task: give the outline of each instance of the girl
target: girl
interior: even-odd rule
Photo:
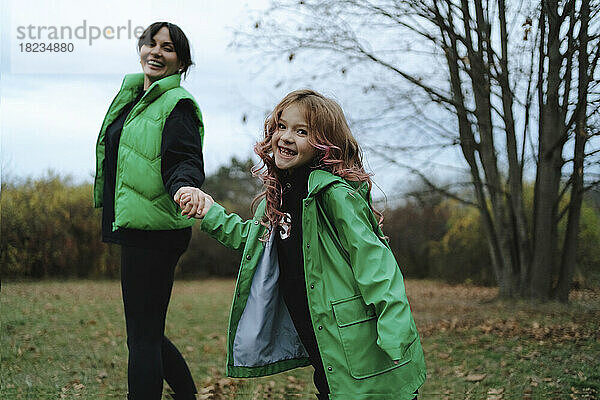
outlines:
[[[149,26],[138,40],[138,49],[142,73],[126,75],[120,90],[108,110],[99,135],[96,149],[97,167],[94,188],[94,206],[102,208],[102,240],[121,245],[121,279],[129,354],[128,363],[128,399],[159,400],[161,396],[164,378],[175,393],[174,399],[195,399],[196,388],[186,362],[174,344],[164,335],[165,319],[173,282],[174,270],[178,260],[190,242],[192,221],[181,215],[174,199],[185,192],[190,200],[182,213],[190,217],[196,214],[197,201],[204,178],[202,149],[203,127],[201,113],[193,97],[180,86],[180,81],[192,63],[189,43],[183,31],[176,25],[166,22],[156,22]]]
[[[309,364],[315,368],[314,379],[318,399],[413,399],[426,377],[424,358],[419,338],[406,296],[402,275],[378,223],[383,218],[371,205],[371,181],[362,164],[361,150],[351,133],[341,108],[336,102],[310,90],[300,90],[288,94],[275,108],[265,122],[264,139],[254,146],[264,165],[260,174],[265,186],[253,219],[244,222],[236,214],[229,214],[208,195],[202,193],[197,217],[202,218],[201,229],[228,247],[244,251],[229,323],[227,375],[233,377],[254,377],[277,373]],[[181,208],[186,208],[189,195],[179,197]]]

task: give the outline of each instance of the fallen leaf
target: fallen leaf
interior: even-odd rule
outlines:
[[[84,385],[80,383],[77,383],[73,385],[73,389],[77,391],[84,389],[85,387]]]
[[[212,391],[214,391],[214,386],[207,386],[209,387],[204,387],[199,389],[199,394],[201,395],[208,394]]]
[[[485,374],[470,374],[465,377],[465,380],[469,382],[477,382],[481,381],[486,378],[487,374],[483,373]]]

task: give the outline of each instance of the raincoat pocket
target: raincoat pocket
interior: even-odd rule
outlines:
[[[356,295],[348,298],[332,301],[332,307],[351,377],[358,379],[363,379],[389,371],[409,362],[411,358],[404,358],[401,363],[397,364],[377,345],[377,315],[373,306],[365,303],[361,295]]]

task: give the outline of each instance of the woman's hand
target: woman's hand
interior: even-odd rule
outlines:
[[[214,202],[211,196],[194,187],[181,187],[176,193],[173,200],[180,205],[182,211],[181,215],[185,216],[198,218],[203,218],[206,214]]]

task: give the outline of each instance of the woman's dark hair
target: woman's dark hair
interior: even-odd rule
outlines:
[[[177,25],[167,22],[155,22],[146,28],[138,40],[138,52],[144,44],[148,44],[159,30],[163,27],[167,27],[178,58],[182,65],[181,73],[185,79],[188,69],[193,63],[191,56],[189,41],[183,31]]]

